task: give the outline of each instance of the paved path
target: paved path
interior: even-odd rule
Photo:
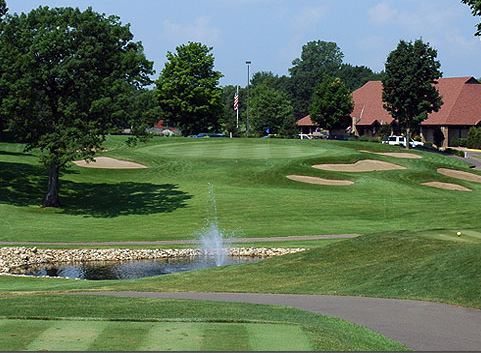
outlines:
[[[467,152],[466,153],[466,159],[469,163],[470,165],[474,166],[474,169],[481,170],[481,153],[479,152],[473,152],[469,151]]]
[[[161,293],[127,292],[88,292],[75,294],[143,298],[203,300],[276,305],[285,305],[320,314],[337,317],[368,327],[384,335],[392,338],[415,350],[430,351],[481,351],[481,310],[471,309],[436,303],[406,300],[310,295],[237,294],[221,293]]]
[[[465,153],[465,157],[464,158],[456,155],[447,155],[450,157],[464,162],[468,164],[470,168],[477,170],[481,170],[481,152],[474,151],[463,149],[465,148],[456,148],[460,151],[461,151]]]
[[[199,240],[168,240],[166,241],[158,241],[118,242],[57,242],[8,242],[0,241],[0,246],[16,246],[20,245],[33,246],[145,246],[181,245],[199,244]],[[347,239],[359,237],[357,234],[347,234],[345,235],[328,235],[306,236],[274,237],[235,238],[233,238],[233,244],[252,243],[267,243],[291,241],[305,241],[343,239]]]

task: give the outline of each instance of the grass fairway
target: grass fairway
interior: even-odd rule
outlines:
[[[440,167],[467,169],[462,162],[432,153],[421,153],[423,159],[405,160],[363,153],[359,150],[400,151],[396,148],[369,143],[352,142],[241,139],[235,140],[155,139],[134,148],[126,147],[123,137],[111,137],[107,142],[105,155],[138,162],[150,167],[144,170],[94,170],[71,166],[62,177],[62,200],[64,208],[57,210],[39,208],[46,186],[46,172],[39,164],[35,155],[22,153],[22,146],[13,144],[0,144],[0,212],[2,216],[0,227],[0,241],[109,241],[187,239],[195,236],[210,215],[208,184],[215,187],[220,226],[228,232],[243,236],[281,236],[350,233],[363,234],[375,232],[404,230],[408,231],[431,230],[436,219],[436,228],[451,229],[481,229],[481,219],[477,216],[481,185],[452,179],[438,174],[435,170]],[[313,169],[311,165],[326,163],[351,163],[362,159],[376,159],[396,163],[409,168],[405,170],[355,174],[322,171]],[[355,185],[346,187],[305,185],[287,180],[286,175],[304,175],[324,178],[353,180]],[[457,183],[472,189],[471,194],[432,189],[418,184],[432,180]]]
[[[183,351],[252,351],[272,350],[287,351],[334,350],[406,350],[403,346],[369,330],[337,319],[329,318],[289,308],[246,304],[151,300],[147,299],[94,298],[63,296],[22,296],[18,297],[0,297],[0,346],[2,350],[49,350],[64,351],[79,350],[102,351],[166,351],[170,350]]]

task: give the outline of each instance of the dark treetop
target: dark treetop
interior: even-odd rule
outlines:
[[[8,128],[21,140],[26,143],[27,149],[40,149],[42,161],[49,168],[49,189],[43,206],[59,207],[58,190],[58,180],[60,169],[75,158],[91,160],[104,141],[105,135],[115,128],[126,124],[127,119],[139,132],[141,123],[128,114],[129,100],[133,92],[150,82],[148,75],[152,73],[152,63],[146,60],[142,45],[133,41],[129,26],[121,24],[118,17],[101,15],[89,9],[82,11],[78,9],[40,7],[27,14],[6,15],[0,37],[0,116],[8,117]]]
[[[351,119],[349,118],[354,107],[351,93],[340,78],[326,77],[317,87],[312,99],[310,110],[311,119],[321,127],[329,130],[339,128],[346,128],[350,125]]]
[[[293,108],[286,93],[270,87],[266,84],[256,85],[252,90],[251,95],[251,107],[252,129],[259,135],[263,135],[268,128],[270,134],[278,134],[290,137],[295,134],[296,122],[293,113]]]
[[[408,138],[410,137],[411,129],[416,127],[416,124],[427,118],[428,113],[439,111],[443,102],[435,85],[437,81],[443,75],[440,71],[440,63],[437,59],[437,51],[421,40],[417,40],[414,42],[401,41],[398,46],[388,57],[386,64],[386,70],[383,82],[384,87],[383,96],[384,106],[399,124],[401,128],[405,130]],[[409,148],[409,144],[405,147]]]
[[[176,53],[169,52],[166,56],[168,60],[157,83],[158,100],[164,117],[181,129],[184,136],[196,133],[211,131],[217,129],[222,112],[222,90],[219,86],[219,81],[222,76],[220,72],[214,70],[214,57],[211,53],[212,49],[200,43],[190,42],[176,48]]]
[[[321,81],[325,75],[335,75],[341,67],[344,55],[336,43],[320,41],[312,41],[303,46],[301,57],[293,61],[293,66],[289,71],[291,75],[290,89],[294,107],[294,111],[297,118],[302,118],[308,112],[311,98],[315,88]]]

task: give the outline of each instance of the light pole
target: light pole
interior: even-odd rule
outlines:
[[[248,137],[249,135],[250,129],[249,112],[249,108],[250,94],[249,89],[250,91],[250,65],[253,63],[250,61],[246,61],[247,69],[247,79],[248,77],[247,86],[247,98],[246,117],[246,131]]]

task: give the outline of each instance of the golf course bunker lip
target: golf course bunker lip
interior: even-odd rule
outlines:
[[[97,169],[139,169],[146,169],[146,166],[138,163],[120,160],[108,157],[96,157],[94,162],[87,162],[83,160],[79,161],[72,162],[79,167]]]
[[[355,173],[370,172],[381,171],[400,170],[404,170],[408,168],[395,164],[387,162],[376,160],[362,160],[352,164],[326,164],[314,165],[313,168],[328,171],[344,172]]]
[[[388,152],[386,153],[376,152],[365,150],[360,150],[359,152],[365,153],[374,154],[382,156],[397,158],[402,159],[422,159],[423,157],[419,155],[413,153],[403,152]]]
[[[438,182],[428,182],[426,183],[422,183],[421,185],[434,188],[451,191],[471,192],[472,190],[469,189],[460,185],[450,183]]]
[[[286,177],[292,181],[315,185],[332,186],[350,186],[354,184],[354,182],[347,180],[333,180],[314,177],[295,175],[290,175]]]
[[[467,172],[456,170],[444,168],[440,168],[436,171],[440,174],[453,178],[477,183],[481,183],[481,176]]]

